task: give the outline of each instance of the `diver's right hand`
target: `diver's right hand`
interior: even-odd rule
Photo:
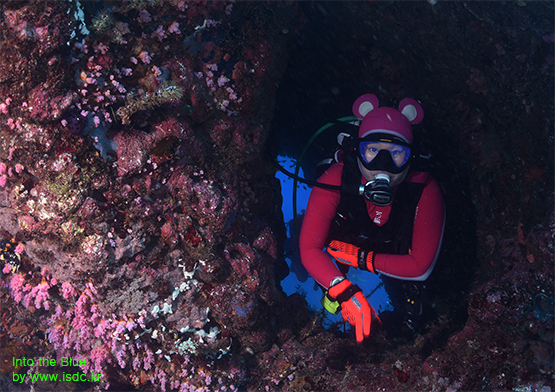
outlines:
[[[370,336],[372,322],[374,318],[381,325],[381,321],[372,307],[371,307],[358,286],[354,285],[348,280],[344,280],[333,286],[328,290],[328,294],[334,299],[338,301],[341,305],[342,315],[345,321],[349,322],[355,329],[357,343],[362,343],[363,339]]]

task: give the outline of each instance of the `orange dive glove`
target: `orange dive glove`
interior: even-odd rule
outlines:
[[[335,240],[332,240],[327,247],[328,252],[339,262],[357,268],[375,273],[374,264],[374,252],[365,250],[350,244]]]
[[[363,339],[369,337],[371,330],[371,324],[374,317],[380,325],[381,322],[374,309],[370,306],[359,287],[353,284],[346,279],[329,288],[327,295],[341,304],[342,315],[345,320],[355,327],[357,343],[362,343]]]

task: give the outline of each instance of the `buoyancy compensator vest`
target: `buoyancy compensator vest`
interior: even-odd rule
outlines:
[[[356,155],[348,153],[343,156],[343,165],[340,201],[337,210],[336,216],[332,224],[328,238],[328,243],[332,240],[337,240],[348,243],[367,250],[379,253],[398,254],[408,254],[411,247],[414,221],[417,206],[426,183],[404,181],[397,187],[387,222],[380,226],[371,219],[368,212],[365,198],[350,191],[360,185],[362,175],[358,167]]]

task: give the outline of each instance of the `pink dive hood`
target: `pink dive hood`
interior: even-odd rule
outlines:
[[[399,137],[409,144],[413,142],[413,138],[411,124],[417,124],[421,122],[424,116],[422,107],[418,102],[410,98],[405,98],[400,102],[398,110],[390,107],[379,107],[379,102],[377,97],[372,94],[365,94],[358,98],[353,105],[353,112],[356,117],[363,119],[359,129],[359,139],[373,133],[388,133]]]

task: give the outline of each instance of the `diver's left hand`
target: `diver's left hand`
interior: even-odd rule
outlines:
[[[327,252],[339,262],[347,265],[374,273],[375,273],[374,264],[374,252],[365,250],[348,243],[335,240],[332,240],[327,247]]]

